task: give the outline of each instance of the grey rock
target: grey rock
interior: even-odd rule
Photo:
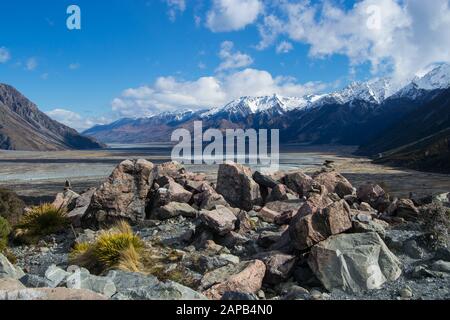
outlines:
[[[168,281],[164,283],[159,281],[156,277],[143,275],[138,273],[131,273],[120,271],[112,271],[107,275],[114,283],[116,286],[118,294],[112,297],[113,299],[128,300],[206,300],[205,296],[191,289],[172,281]]]
[[[68,208],[69,212],[67,214],[68,219],[71,221],[72,225],[76,228],[81,227],[81,220],[83,216],[86,212],[92,199],[94,192],[95,194],[96,188],[90,188],[89,190],[82,194],[74,200],[72,205]]]
[[[450,262],[440,260],[435,262],[431,265],[431,269],[434,271],[442,272],[446,273],[450,273]]]
[[[401,264],[397,257],[390,251],[379,236],[375,233],[361,233],[359,234],[342,234],[337,236],[333,236],[313,247],[308,260],[309,266],[327,290],[339,289],[349,292],[358,292],[380,288],[387,281],[391,282],[397,280],[402,273]]]
[[[297,261],[296,256],[286,254],[277,252],[264,253],[265,257],[259,257],[259,259],[263,261],[266,266],[266,273],[264,279],[265,283],[274,285],[284,281],[288,280],[292,273],[294,268]]]
[[[282,300],[308,300],[310,296],[310,294],[308,290],[304,288],[297,285],[294,285],[289,288],[284,294],[282,298]]]
[[[59,287],[60,288],[42,288],[24,289],[13,291],[0,291],[0,301],[6,301],[10,300],[15,301],[19,300],[24,301],[34,300],[51,301],[79,300],[86,300],[90,301],[95,300],[106,300],[107,298],[101,295],[88,290],[83,290],[71,289]]]
[[[18,280],[18,279],[22,278],[25,274],[19,267],[16,267],[12,264],[9,261],[4,255],[0,253],[0,279],[5,278],[9,278]]]
[[[169,246],[186,246],[186,244],[190,243],[196,232],[197,227],[198,223],[186,219],[182,217],[176,218],[164,221],[153,227],[145,228],[138,230],[137,233],[144,241],[154,242],[158,242],[164,245]]]
[[[50,265],[52,266],[48,267],[45,273],[45,278],[48,282],[50,284],[49,287],[54,288],[60,286],[65,283],[66,279],[70,274],[64,270],[60,268],[55,265]]]
[[[407,241],[403,244],[403,251],[410,257],[414,259],[421,259],[424,257],[424,253],[422,249],[420,248],[415,240],[412,239]]]
[[[20,281],[25,287],[30,288],[37,288],[52,287],[52,283],[47,279],[43,277],[37,275],[31,274],[27,274],[21,278],[20,277]]]
[[[449,262],[450,260],[450,248],[446,247],[441,247],[436,250],[435,257],[436,259],[443,260]]]
[[[161,220],[173,218],[179,216],[194,218],[198,215],[198,211],[193,208],[188,204],[186,203],[175,202],[171,202],[164,206],[154,209],[152,216],[156,218]]]
[[[226,301],[253,301],[258,300],[258,298],[255,294],[251,294],[239,292],[232,292],[228,291],[224,293],[221,299],[221,300]]]
[[[117,292],[116,287],[114,283],[111,278],[105,277],[101,277],[89,274],[89,271],[83,268],[80,268],[67,277],[66,282],[67,287],[73,289],[86,289],[95,292],[99,293],[107,297],[111,297]]]
[[[367,222],[353,221],[353,226],[352,231],[356,233],[375,232],[380,235],[380,237],[384,239],[386,235],[386,226],[382,221],[378,220],[371,220]]]
[[[406,287],[405,287],[400,290],[400,294],[401,298],[405,299],[409,299],[413,297],[413,293],[411,289],[412,288]]]

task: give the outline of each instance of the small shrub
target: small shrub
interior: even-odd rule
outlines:
[[[75,246],[70,255],[71,263],[84,267],[95,273],[100,274],[114,268],[119,270],[138,272],[141,268],[141,253],[144,247],[143,241],[137,236],[133,232],[131,228],[127,223],[122,221],[109,230],[102,232],[94,243],[90,244],[83,243]]]
[[[17,263],[17,256],[11,251],[7,248],[3,251],[4,256],[8,259],[8,261],[14,265]]]
[[[20,220],[23,214],[24,209],[25,205],[23,201],[13,192],[2,188],[0,188],[0,217],[4,218],[13,226],[17,224]]]
[[[51,204],[45,204],[33,207],[30,211],[25,214],[18,225],[18,229],[21,230],[19,239],[27,243],[33,243],[43,236],[49,235],[60,232],[69,226],[69,221],[67,218],[65,209],[56,207]]]
[[[2,252],[6,249],[8,242],[8,237],[11,231],[11,228],[9,222],[5,219],[1,217],[0,218],[0,252]]]
[[[446,247],[448,240],[450,223],[448,213],[448,209],[440,204],[433,203],[433,204],[428,205],[421,208],[421,216],[424,222],[425,229],[429,235],[429,239],[428,240],[430,248],[435,249],[441,247]]]

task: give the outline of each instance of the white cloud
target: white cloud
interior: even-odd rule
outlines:
[[[186,9],[186,4],[185,0],[165,0],[169,8],[168,11],[169,19],[173,22],[175,21],[177,16],[179,13],[183,13]]]
[[[69,69],[72,70],[76,70],[80,68],[82,66],[78,63],[73,63],[69,64]]]
[[[4,63],[8,62],[11,58],[11,57],[10,53],[8,49],[4,47],[0,47],[0,63]]]
[[[85,118],[79,114],[75,112],[69,110],[63,109],[54,109],[54,110],[46,112],[47,115],[53,119],[70,127],[75,129],[80,132],[90,128],[98,124],[105,124],[110,123],[116,119],[109,117]]]
[[[249,55],[238,52],[240,51],[234,52],[233,50],[234,44],[230,41],[225,41],[221,45],[221,49],[219,55],[219,57],[223,60],[219,66],[216,71],[220,72],[221,71],[227,71],[225,70],[244,68],[253,64],[253,59]]]
[[[298,84],[295,79],[288,77],[274,77],[266,71],[247,68],[247,69],[229,74],[210,77],[203,77],[193,81],[185,81],[176,79],[172,77],[160,77],[152,86],[145,86],[125,90],[120,97],[113,100],[112,105],[113,111],[122,117],[145,117],[163,112],[179,110],[183,108],[201,109],[221,106],[241,96],[251,96],[279,94],[289,96],[303,96],[310,93],[321,91],[325,88],[325,84],[317,83]]]
[[[26,70],[31,71],[35,70],[37,68],[38,64],[37,59],[35,58],[29,58],[26,62],[25,66]]]
[[[353,66],[368,62],[371,64],[374,73],[382,71],[392,71],[393,75],[399,80],[408,78],[419,69],[436,62],[450,62],[450,6],[448,0],[435,0],[432,5],[424,0],[363,0],[356,3],[351,9],[346,10],[338,6],[335,1],[327,0],[315,3],[306,0],[302,1],[284,1],[271,12],[267,14],[258,27],[262,38],[257,48],[264,49],[271,45],[281,36],[310,45],[310,56],[319,58],[337,54],[345,55],[349,58]]]
[[[285,41],[283,41],[277,46],[276,51],[278,54],[287,53],[288,53],[293,49],[293,45],[289,42]]]
[[[254,23],[263,11],[263,3],[259,0],[214,0],[213,3],[212,8],[208,11],[206,19],[206,26],[214,32],[221,32],[241,30],[250,24]]]

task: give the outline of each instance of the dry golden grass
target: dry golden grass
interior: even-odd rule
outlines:
[[[32,243],[38,241],[43,236],[50,235],[61,231],[68,227],[70,223],[66,216],[67,212],[64,208],[59,208],[47,203],[38,206],[32,207],[22,218],[20,222],[17,226],[17,230],[20,230],[15,234],[20,235],[17,239],[27,243]]]
[[[100,274],[112,269],[137,272],[142,269],[141,256],[144,246],[144,242],[137,236],[133,232],[128,223],[121,221],[110,229],[102,232],[93,244],[85,243],[77,244],[72,251],[70,255],[71,263],[87,268],[92,272]]]

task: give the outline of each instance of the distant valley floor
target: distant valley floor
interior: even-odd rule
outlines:
[[[52,200],[55,194],[61,190],[66,180],[70,180],[75,191],[80,192],[90,187],[97,186],[110,174],[114,167],[124,159],[135,158],[144,158],[156,163],[170,161],[170,146],[158,144],[150,145],[128,145],[114,146],[110,149],[94,151],[31,152],[9,152],[0,151],[0,187],[5,187],[17,192],[28,203],[37,203]],[[287,170],[301,168],[308,172],[316,170],[327,160],[334,161],[336,169],[341,172],[357,187],[362,183],[371,182],[378,183],[395,196],[407,197],[411,191],[419,195],[425,195],[450,191],[450,175],[427,173],[408,170],[373,164],[370,159],[352,156],[354,148],[350,147],[324,146],[317,147],[313,146],[308,147],[291,145],[282,148],[280,159],[280,169]],[[189,170],[196,172],[204,172],[208,174],[210,179],[214,181],[217,170],[217,166],[187,166]]]

